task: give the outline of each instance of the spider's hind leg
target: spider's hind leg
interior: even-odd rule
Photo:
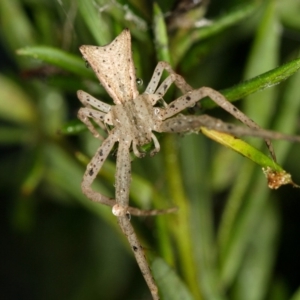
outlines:
[[[257,130],[261,130],[261,127],[237,108],[230,102],[219,92],[208,87],[201,87],[201,88],[194,90],[188,92],[170,103],[166,109],[161,109],[161,119],[165,120],[177,114],[183,110],[189,107],[193,107],[197,102],[206,97],[208,97],[218,105],[237,119],[249,127]],[[275,151],[274,150],[270,139],[266,138],[265,141],[267,145],[269,151],[274,161],[276,161]]]
[[[139,266],[146,282],[151,292],[152,296],[154,300],[159,300],[158,289],[155,282],[153,278],[147,261],[144,254],[143,249],[139,242],[134,230],[130,222],[130,214],[128,210],[129,200],[129,194],[131,178],[131,164],[129,146],[130,148],[130,143],[120,141],[117,156],[117,160],[116,165],[117,165],[115,186],[116,188],[116,205],[113,206],[113,213],[117,216],[119,224],[123,232],[126,236],[129,242]]]

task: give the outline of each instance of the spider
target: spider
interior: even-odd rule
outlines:
[[[145,211],[129,206],[129,195],[131,176],[131,161],[130,156],[131,146],[135,156],[144,157],[145,153],[140,150],[141,146],[153,142],[154,148],[149,154],[153,155],[160,151],[160,145],[153,131],[160,132],[173,132],[187,131],[195,120],[194,116],[184,116],[177,114],[185,109],[193,106],[200,100],[208,96],[219,106],[250,127],[246,134],[258,135],[265,138],[270,152],[275,161],[275,155],[270,140],[270,132],[266,131],[262,135],[260,127],[234,106],[220,93],[208,87],[202,87],[194,90],[180,75],[176,74],[168,63],[162,61],[157,64],[152,77],[144,93],[139,95],[136,84],[135,69],[132,56],[130,31],[126,29],[109,44],[103,47],[86,45],[79,47],[83,57],[91,67],[101,83],[113,100],[115,105],[111,106],[97,99],[80,89],[77,93],[78,97],[84,106],[78,111],[78,117],[87,127],[95,137],[102,141],[101,146],[97,149],[96,153],[87,166],[81,186],[83,192],[90,200],[112,207],[112,213],[117,217],[119,225],[126,236],[154,300],[159,300],[158,288],[153,278],[142,248],[130,222],[130,215],[154,215],[171,212],[175,209]],[[115,183],[115,201],[93,190],[91,186],[113,147],[118,142]],[[238,133],[235,127],[205,115],[199,117],[196,121],[211,128],[231,133]],[[164,107],[156,106],[157,102],[162,99],[173,82],[182,91],[182,96],[168,104],[164,103]],[[98,125],[108,131],[108,135],[105,140],[95,128],[91,119]],[[164,69],[170,75],[160,84],[160,80]]]

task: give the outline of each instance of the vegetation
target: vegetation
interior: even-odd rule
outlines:
[[[119,229],[110,208],[92,203],[81,193],[80,184],[87,163],[100,144],[75,117],[80,105],[75,92],[81,89],[111,104],[110,98],[80,56],[78,48],[82,44],[105,45],[126,27],[130,29],[133,40],[133,53],[138,77],[145,83],[138,88],[143,91],[158,61],[165,60],[194,87],[209,86],[222,92],[241,109],[264,128],[290,134],[299,134],[300,83],[299,58],[300,7],[297,0],[277,1],[226,1],[212,0],[207,7],[201,6],[178,15],[174,12],[167,18],[167,12],[171,12],[175,1],[117,0],[74,1],[2,0],[0,4],[0,111],[1,179],[2,283],[1,294],[6,299],[150,299],[149,292],[126,241]],[[299,273],[300,190],[288,185],[274,191],[269,190],[261,166],[200,134],[178,135],[164,134],[159,136],[162,151],[154,157],[134,159],[130,205],[147,209],[179,206],[179,213],[151,218],[131,218],[148,256],[163,299],[248,300],[272,299],[279,300],[300,300]],[[300,183],[299,144],[277,140],[274,144],[279,165],[292,174],[294,182]],[[113,152],[100,174],[95,187],[108,196],[114,196],[115,157]],[[235,121],[205,98],[201,109],[197,107],[186,113],[207,113],[230,122]],[[204,16],[212,22],[204,26],[183,28],[184,21],[199,20]],[[262,157],[269,154],[261,139],[246,138],[247,142],[259,149]],[[167,102],[178,96],[176,89],[169,91]]]

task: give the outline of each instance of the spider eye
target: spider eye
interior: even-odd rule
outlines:
[[[136,81],[137,85],[141,86],[143,84],[143,80],[141,78],[137,78]]]

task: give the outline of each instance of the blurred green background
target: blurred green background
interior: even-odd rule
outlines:
[[[0,293],[2,299],[152,299],[128,245],[120,231],[110,208],[91,203],[81,192],[80,184],[87,162],[93,155],[99,144],[76,118],[80,104],[75,94],[79,88],[111,104],[111,100],[81,58],[78,48],[81,44],[103,45],[108,43],[125,28],[129,28],[132,34],[133,52],[137,75],[145,83],[138,88],[143,92],[158,61],[166,60],[194,87],[209,86],[217,90],[232,88],[244,80],[254,77],[299,57],[300,33],[300,0],[277,1],[273,0],[257,1],[219,0],[203,1],[194,7],[190,5],[192,1],[157,1],[135,0],[129,1],[47,0],[0,0],[0,140],[1,146],[0,167],[1,200]],[[162,149],[156,156],[133,160],[133,176],[130,205],[145,208],[164,208],[178,205],[179,211],[174,215],[131,219],[150,262],[163,299],[231,299],[236,300],[285,299],[300,300],[299,282],[300,254],[300,190],[287,185],[275,191],[269,191],[261,167],[199,134],[181,135],[161,134],[159,138]],[[245,97],[235,104],[263,127],[290,134],[299,134],[300,76],[299,71],[282,83]],[[299,145],[284,141],[276,141],[275,146],[279,164],[291,173],[295,182],[300,183]],[[110,197],[114,195],[115,154],[111,154],[94,187]],[[218,107],[205,112],[228,121],[235,121]],[[268,153],[261,139],[247,139],[248,142]],[[165,100],[170,101],[178,95],[176,89],[170,90]],[[200,113],[198,107],[185,113]]]

